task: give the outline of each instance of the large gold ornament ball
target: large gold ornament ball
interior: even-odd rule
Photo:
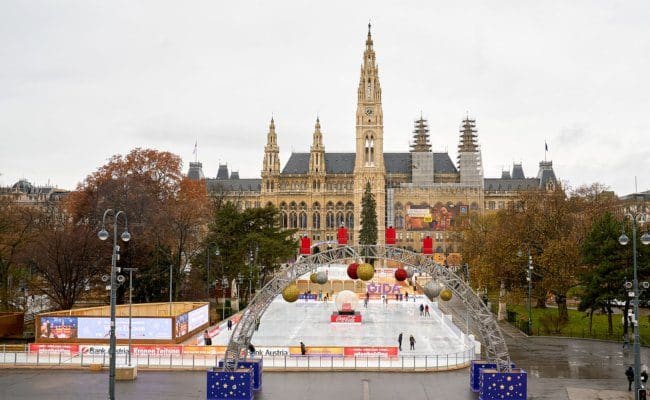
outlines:
[[[374,275],[374,269],[372,265],[365,263],[358,265],[357,272],[357,274],[358,278],[364,281],[368,281],[372,279]]]
[[[290,284],[283,290],[282,295],[285,301],[290,302],[294,302],[298,300],[300,294],[297,285],[293,284]]]
[[[313,273],[310,275],[310,279],[311,283],[316,284],[317,282],[317,273]]]
[[[452,296],[452,291],[448,289],[444,288],[440,293],[440,299],[444,301],[448,301],[451,300]]]

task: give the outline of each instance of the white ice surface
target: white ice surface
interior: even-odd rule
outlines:
[[[434,304],[423,296],[417,296],[415,303],[409,295],[409,301],[396,301],[391,297],[387,306],[383,305],[381,300],[371,300],[367,309],[363,307],[363,299],[359,303],[359,310],[362,315],[362,324],[338,324],[330,323],[330,316],[335,309],[334,301],[324,302],[299,300],[294,303],[286,303],[279,294],[267,309],[261,318],[259,330],[254,333],[251,342],[257,347],[277,347],[298,346],[302,340],[307,346],[397,346],[397,338],[400,332],[403,334],[402,354],[430,355],[455,353],[463,351],[465,347],[461,339],[433,313]],[[223,324],[224,329],[220,330],[218,335],[213,338],[213,345],[227,345],[232,331],[228,331]],[[419,317],[419,304],[428,304],[432,310],[430,317]],[[415,351],[409,351],[409,338],[412,334],[416,340]]]

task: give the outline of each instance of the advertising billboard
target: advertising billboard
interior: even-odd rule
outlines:
[[[405,221],[407,230],[420,231],[444,231],[452,227],[455,218],[460,214],[467,214],[468,205],[459,205],[452,207],[448,207],[441,205],[432,207],[428,205],[407,205],[406,210],[406,216]]]
[[[188,314],[188,331],[191,332],[196,329],[204,325],[209,323],[209,307],[207,304],[197,309],[190,311]]]
[[[137,317],[131,319],[131,338],[137,340],[172,340],[171,318],[141,318]],[[110,318],[106,317],[78,317],[78,339],[108,339],[110,334]],[[117,339],[128,339],[129,333],[129,318],[123,318],[121,317],[116,319],[116,335]]]
[[[40,326],[40,338],[57,339],[72,339],[77,338],[78,326],[78,321],[77,317],[49,317],[45,316],[41,317]]]
[[[187,334],[188,332],[188,313],[183,313],[185,314],[178,315],[175,320],[176,330],[175,337],[178,338],[183,336]]]

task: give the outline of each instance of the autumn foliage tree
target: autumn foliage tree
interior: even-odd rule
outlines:
[[[99,276],[102,270],[100,263],[100,243],[96,238],[96,228],[83,221],[74,221],[69,218],[60,210],[58,205],[51,205],[40,211],[38,221],[35,228],[36,233],[29,243],[23,258],[24,262],[34,274],[31,281],[33,292],[46,295],[58,309],[68,309],[73,307],[76,303],[90,288],[92,282],[99,282]]]
[[[36,209],[15,203],[11,198],[3,197],[0,201],[0,311],[14,310],[17,306],[15,299],[20,288],[25,286],[28,278],[28,273],[21,261],[28,244],[35,234],[35,228],[38,213]]]
[[[120,243],[122,250],[121,266],[139,268],[134,278],[134,297],[140,301],[157,301],[168,297],[169,265],[173,266],[174,295],[178,295],[180,284],[184,284],[183,273],[188,261],[200,242],[201,226],[205,224],[206,209],[208,201],[204,182],[192,182],[183,177],[181,169],[182,165],[180,157],[168,152],[136,148],[126,155],[114,155],[106,164],[87,177],[69,197],[66,209],[76,222],[85,221],[99,229],[104,211],[108,208],[125,211],[128,218],[128,227],[133,239],[127,243]],[[104,245],[104,266],[110,266],[110,246]]]
[[[533,190],[521,193],[519,199],[510,208],[486,215],[476,215],[472,217],[464,232],[463,255],[472,267],[474,281],[494,291],[502,281],[508,291],[522,295],[527,288],[526,277],[527,255],[531,254],[533,262],[533,295],[537,300],[537,307],[545,307],[548,294],[552,295],[558,307],[558,314],[560,321],[568,319],[566,300],[568,291],[579,284],[579,278],[585,267],[581,249],[595,217],[616,204],[600,185],[592,185],[568,193],[559,186],[550,190]]]

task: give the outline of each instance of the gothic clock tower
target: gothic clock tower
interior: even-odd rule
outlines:
[[[383,145],[383,113],[381,103],[381,90],[371,34],[371,25],[368,23],[368,32],[364,54],[358,91],[358,102],[356,114],[356,152],[354,172],[354,207],[355,221],[353,243],[358,243],[361,221],[360,221],[362,197],[367,182],[370,182],[376,203],[378,236],[378,244],[383,244],[385,239],[385,183],[386,173],[384,164]]]

